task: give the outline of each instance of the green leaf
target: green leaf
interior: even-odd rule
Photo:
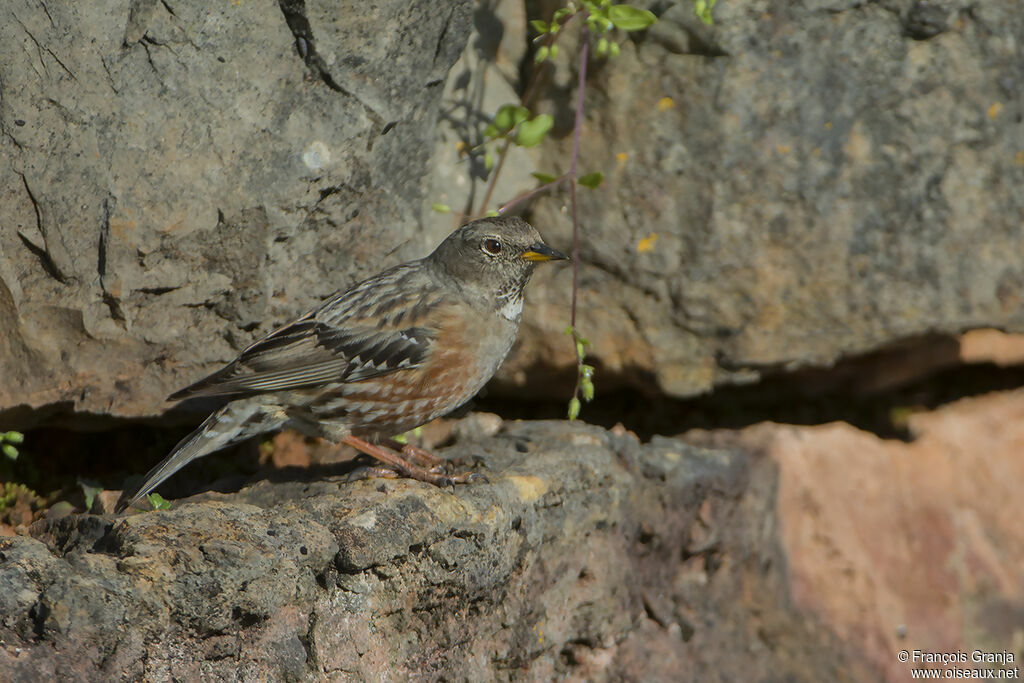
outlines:
[[[146,496],[147,499],[155,510],[169,510],[172,504],[157,493],[151,493]]]
[[[498,128],[492,123],[485,127],[483,134],[485,138],[492,139],[496,137],[500,134]]]
[[[608,53],[609,41],[605,38],[602,37],[598,42],[596,51],[598,56],[604,56]]]
[[[405,433],[392,436],[392,440],[396,442],[404,445],[408,443],[408,441]]]
[[[516,137],[516,143],[524,147],[532,147],[539,144],[552,127],[554,122],[553,117],[548,114],[541,114],[528,121],[522,122],[519,126]]]
[[[24,435],[22,433],[15,431],[7,431],[0,440],[6,441],[13,444],[19,444],[23,443],[24,439]]]
[[[577,181],[579,184],[591,189],[595,189],[600,185],[603,180],[603,173],[599,171],[595,171],[579,177]]]
[[[492,120],[492,123],[498,131],[508,131],[513,125],[513,111],[515,107],[514,105],[502,105],[496,112]]]
[[[694,14],[703,22],[710,26],[713,22],[711,11],[716,1],[717,0],[694,0]]]
[[[533,27],[535,31],[541,34],[546,34],[549,30],[549,25],[542,20],[533,20],[529,22],[532,28]]]
[[[581,408],[581,403],[579,399],[574,396],[570,401],[568,405],[568,419],[571,421],[576,420],[578,416]]]
[[[591,31],[600,35],[608,31],[613,27],[613,23],[605,16],[598,14],[591,14],[587,20],[588,27]]]
[[[549,46],[541,46],[537,51],[535,57],[535,62],[538,63],[545,61],[548,57],[550,50]]]
[[[558,46],[556,45],[551,45],[549,50],[550,58],[551,58],[553,59],[557,57],[558,51]]]
[[[489,150],[484,156],[484,163],[485,169],[489,171],[493,167],[494,161],[493,156]]]
[[[617,57],[620,53],[620,47],[618,43],[614,42],[610,42],[609,47],[609,52],[611,57]]]
[[[496,217],[500,215],[498,211],[491,209],[493,210],[489,210],[483,215],[486,217]]]
[[[552,22],[553,26],[559,24],[563,18],[573,14],[573,10],[572,10],[567,7],[564,7],[557,10],[553,13]]]
[[[583,378],[580,383],[581,391],[584,401],[589,402],[593,400],[595,393],[594,383],[588,378]]]
[[[549,174],[537,172],[534,172],[530,174],[543,184],[547,184],[555,181],[557,178],[556,176]]]
[[[448,205],[441,203],[433,203],[430,208],[435,212],[445,214],[450,213],[451,209]]]
[[[103,487],[95,484],[86,480],[78,479],[78,484],[81,488],[83,492],[85,500],[85,511],[88,512],[92,509],[96,496],[103,491]]]
[[[513,127],[529,118],[530,111],[525,107],[518,105],[507,104],[500,107],[492,120],[492,124],[499,132],[503,133],[512,129]]]
[[[12,460],[16,460],[19,454],[17,448],[10,444],[5,443],[2,447],[2,451],[6,457]]]
[[[608,18],[615,27],[621,30],[628,31],[643,30],[656,22],[657,18],[652,12],[624,4],[612,5],[608,10]]]

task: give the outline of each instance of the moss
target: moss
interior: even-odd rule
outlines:
[[[32,511],[38,508],[42,501],[38,494],[24,484],[20,483],[5,482],[0,485],[0,523],[11,523],[17,518],[25,519],[25,512],[30,519]]]

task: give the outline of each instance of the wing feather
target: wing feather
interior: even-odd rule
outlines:
[[[413,324],[438,301],[422,297],[422,290],[416,290],[418,295],[407,307],[393,310],[390,319],[377,317],[368,320],[363,316],[368,298],[384,298],[409,286],[409,263],[381,274],[329,299],[319,307],[271,333],[247,348],[232,362],[220,370],[169,397],[174,400],[200,396],[245,395],[293,390],[332,382],[357,382],[393,372],[417,367],[425,361],[432,349],[434,334],[428,326]],[[394,321],[405,321],[407,326],[399,329]]]

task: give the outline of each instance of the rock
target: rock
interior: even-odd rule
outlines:
[[[232,495],[208,493],[175,502],[172,509],[122,517],[81,515],[34,523],[30,536],[0,537],[0,667],[10,680],[36,680],[42,674],[78,679],[110,678],[389,679],[473,680],[570,678],[676,680],[684,673],[697,679],[741,677],[754,668],[770,679],[816,680],[863,668],[844,660],[830,634],[807,624],[789,606],[773,516],[773,473],[736,450],[698,448],[663,437],[643,446],[633,437],[575,423],[507,423],[495,436],[455,444],[445,456],[485,456],[491,483],[449,491],[406,480],[364,480],[348,484],[320,479],[257,482]]]
[[[249,342],[333,292],[385,266],[425,254],[453,225],[454,216],[430,214],[431,203],[448,203],[456,212],[485,192],[478,160],[467,162],[454,145],[476,120],[514,98],[528,31],[520,4],[473,10],[467,0],[331,4],[291,0],[250,8],[133,0],[111,7],[92,0],[52,7],[15,0],[0,9],[0,54],[6,94],[0,108],[0,210],[13,229],[0,233],[0,418],[24,430],[54,415],[151,416],[165,412],[164,396],[229,360]],[[679,397],[801,366],[819,367],[933,334],[952,336],[976,326],[1024,331],[1021,184],[1024,179],[1018,39],[1024,18],[1007,3],[830,1],[749,11],[737,3],[716,6],[714,26],[700,24],[687,3],[652,3],[661,20],[648,31],[630,35],[615,62],[592,61],[580,168],[606,172],[599,192],[582,192],[580,330],[591,342],[601,392],[624,386]],[[573,351],[564,336],[571,283],[570,269],[549,269],[531,286],[520,341],[493,390],[495,396],[544,393],[572,375]],[[529,171],[561,172],[569,156],[573,71],[561,68],[538,107],[556,115],[555,143],[511,156],[492,205],[533,184]],[[530,216],[550,241],[567,247],[571,234],[562,196],[539,199]],[[556,61],[572,65],[571,36]]]
[[[691,3],[649,3],[661,19],[646,33],[632,34],[615,61],[592,60],[580,152],[580,171],[603,170],[606,179],[597,192],[580,190],[581,259],[580,330],[593,344],[599,392],[624,384],[677,396],[691,396],[725,383],[749,382],[771,373],[803,366],[828,367],[837,360],[932,334],[953,336],[976,326],[1023,332],[1024,248],[1024,143],[1020,129],[1024,85],[1020,49],[1024,15],[1012,3],[910,2],[867,3],[839,0],[819,3],[720,3],[714,7],[715,24],[708,28],[693,17]],[[573,351],[563,336],[572,275],[566,270],[539,273],[529,294],[521,345],[501,373],[508,386],[535,395],[549,368],[571,367]],[[536,201],[532,221],[553,244],[568,245],[571,232],[564,194]],[[575,81],[574,42],[568,39],[560,53],[572,68],[559,72],[545,108],[564,120]],[[571,153],[571,137],[566,130],[558,144],[544,147],[541,171],[565,170]]]
[[[960,341],[960,356],[964,363],[991,363],[1001,367],[1024,365],[1024,334],[1007,334],[991,329],[977,329],[963,335]]]
[[[778,467],[778,496],[775,513],[787,569],[787,589],[795,607],[838,637],[849,657],[865,663],[891,681],[907,680],[910,666],[897,660],[899,650],[933,652],[1011,652],[1017,664],[1024,655],[1019,640],[1020,617],[1024,612],[1024,544],[1020,522],[1020,482],[1024,477],[1024,390],[967,398],[931,412],[917,413],[908,419],[913,442],[885,440],[842,423],[803,428],[766,423],[739,432],[689,433],[686,440],[708,446],[738,448]]]
[[[155,415],[163,411],[165,395],[231,359],[243,346],[335,291],[388,265],[424,255],[447,231],[417,229],[442,84],[468,38],[471,8],[469,0],[388,0],[371,4],[292,0],[252,5],[134,0],[112,4],[93,1],[49,5],[13,0],[0,8],[0,55],[5,93],[0,109],[0,213],[11,228],[0,233],[0,369],[0,410],[21,406],[117,416]],[[22,429],[47,415],[19,413]]]

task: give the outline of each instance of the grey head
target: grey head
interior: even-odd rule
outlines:
[[[486,300],[498,308],[521,299],[523,289],[537,264],[546,261],[568,259],[565,255],[545,244],[537,230],[521,218],[505,216],[479,219],[462,226],[449,235],[425,260],[425,264],[435,269],[467,298]]]

